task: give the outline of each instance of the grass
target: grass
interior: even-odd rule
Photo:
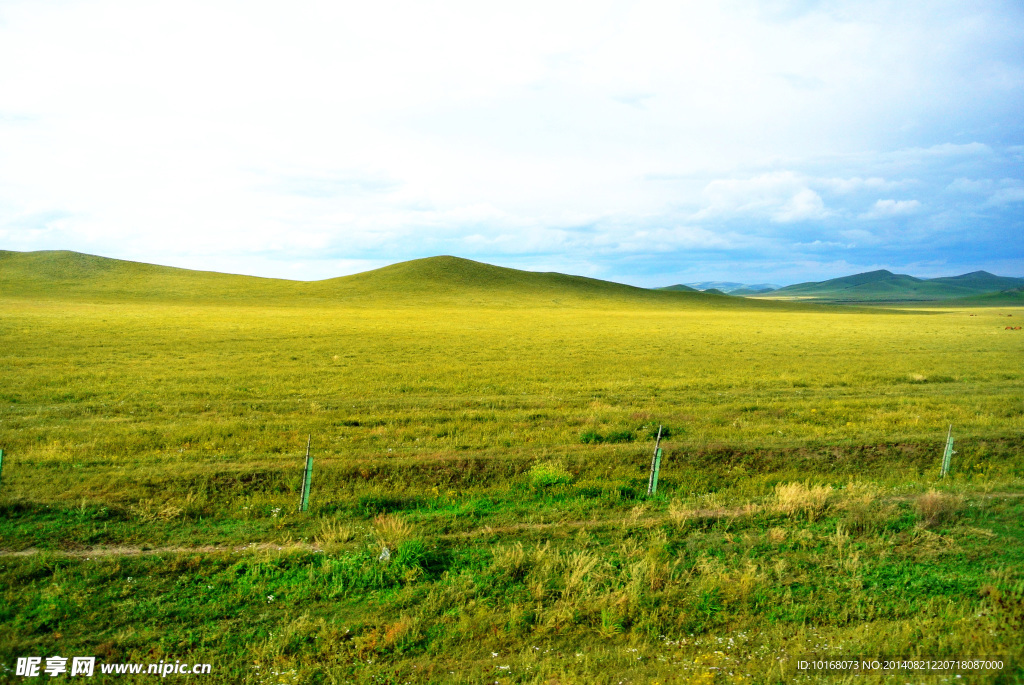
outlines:
[[[822,675],[797,672],[798,655],[1002,656],[1010,665],[1000,674],[964,674],[960,682],[1014,682],[1022,677],[1019,632],[1024,626],[1023,338],[1003,328],[1014,308],[878,312],[739,301],[687,293],[647,294],[603,285],[473,266],[450,260],[396,267],[343,284],[256,283],[237,277],[154,271],[139,286],[119,265],[96,277],[96,262],[80,260],[87,277],[60,261],[46,279],[0,276],[21,285],[0,297],[0,448],[5,449],[0,511],[0,681],[18,656],[96,655],[101,662],[209,662],[222,682],[813,682]],[[667,428],[658,497],[645,499],[649,461],[658,424]],[[313,434],[313,486],[309,514],[297,512],[306,435]],[[938,479],[939,461],[950,422],[956,443],[951,477]]]

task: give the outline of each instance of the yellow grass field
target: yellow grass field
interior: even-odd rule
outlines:
[[[224,682],[275,683],[392,682],[813,682],[824,676],[797,669],[797,653],[846,655],[999,656],[1006,665],[956,682],[1010,682],[1021,675],[1019,631],[1024,615],[1024,533],[1020,495],[1024,492],[1024,332],[1005,329],[1024,317],[1022,308],[857,309],[769,303],[682,293],[653,295],[553,277],[527,290],[501,280],[467,291],[415,289],[416,280],[342,282],[343,297],[323,286],[234,280],[190,294],[177,273],[174,288],[127,296],[115,287],[27,287],[0,297],[0,446],[5,451],[0,496],[0,661],[33,654],[94,654],[104,663],[186,660],[212,664]],[[659,425],[666,429],[660,491],[647,498],[648,465]],[[297,511],[302,461],[311,434],[314,462],[310,511]],[[957,445],[950,478],[937,475],[949,424]],[[888,682],[890,674],[874,672],[856,682]]]

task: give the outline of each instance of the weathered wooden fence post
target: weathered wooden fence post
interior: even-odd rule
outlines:
[[[312,458],[310,454],[311,434],[310,434],[307,441],[307,448],[302,487],[300,497],[300,512],[307,512],[308,506],[311,482],[312,464]]]
[[[659,446],[662,435],[662,430],[663,426],[659,424],[659,429],[651,465],[647,495],[651,496],[656,493],[658,478],[660,470],[662,451]]]
[[[950,424],[947,436],[946,446],[944,452],[941,470],[941,477],[944,478],[948,475],[951,464],[951,457],[955,452],[953,449],[953,438],[951,434],[952,425]]]

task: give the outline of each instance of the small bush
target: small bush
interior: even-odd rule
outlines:
[[[531,484],[537,487],[550,487],[550,486],[567,484],[572,481],[572,475],[567,471],[562,463],[557,461],[545,461],[547,462],[538,463],[531,467],[529,474]]]
[[[584,444],[598,444],[604,441],[606,439],[595,430],[589,430],[582,433],[580,437],[580,442]]]
[[[962,500],[957,496],[944,493],[932,489],[918,497],[915,503],[915,509],[922,525],[927,528],[933,527],[952,520],[957,516],[962,506]]]

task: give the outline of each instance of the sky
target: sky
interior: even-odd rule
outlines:
[[[948,276],[983,269],[1003,276],[1024,276],[1024,5],[1016,1],[914,1],[614,2],[432,2],[52,0],[0,0],[0,250],[62,249],[173,266],[305,280],[342,276],[410,259],[448,254],[519,269],[564,272],[650,287],[705,280],[787,285],[883,268],[920,277]]]

